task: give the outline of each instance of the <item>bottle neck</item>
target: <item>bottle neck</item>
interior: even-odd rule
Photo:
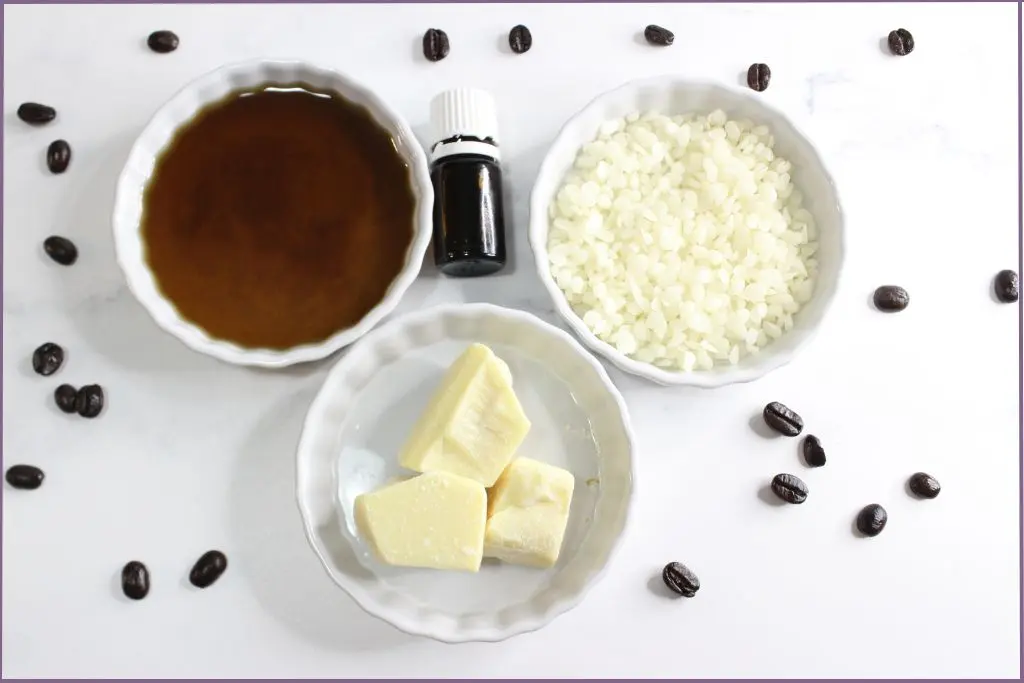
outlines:
[[[433,162],[443,158],[457,155],[472,154],[487,157],[500,162],[501,156],[499,147],[492,142],[487,142],[477,139],[460,138],[449,141],[442,141],[435,144],[431,151],[431,158]]]

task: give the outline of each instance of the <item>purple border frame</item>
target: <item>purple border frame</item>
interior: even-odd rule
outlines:
[[[1017,38],[1018,140],[1017,144],[1018,160],[1018,188],[1024,183],[1024,68],[1022,64],[1022,45],[1024,41],[1024,9],[1021,2],[1017,1]],[[770,0],[706,0],[702,2],[691,0],[646,0],[645,4],[649,3],[680,4],[842,4],[891,2],[888,0],[797,0],[789,2],[774,2]],[[1024,536],[1024,417],[1019,424],[1018,463],[1020,467],[1018,521],[1018,540]],[[1018,191],[1018,273],[1024,272],[1024,192]],[[1018,568],[1019,580],[1019,637],[1024,637],[1024,542],[1021,542]],[[93,2],[49,0],[35,0],[30,2],[4,2],[3,5],[44,4],[160,4],[151,2],[134,3],[123,0],[97,0]],[[346,3],[333,3],[328,0],[305,0],[304,4],[419,4],[430,0],[396,0],[386,3],[376,0],[350,0]],[[179,0],[176,4],[285,4],[262,0],[221,0],[217,2],[203,2],[199,0]],[[3,35],[4,19],[0,17],[0,99],[3,103],[3,112],[7,113],[7,105],[3,84]],[[517,0],[494,0],[490,3],[484,3],[477,0],[441,0],[447,4],[480,4],[513,3]],[[1019,378],[1018,414],[1024,413],[1024,371]],[[1024,359],[1024,316],[1019,316],[1019,329],[1020,357]],[[591,0],[560,0],[559,4],[602,4]],[[963,3],[963,0],[909,0],[915,3],[924,2]],[[0,157],[0,190],[3,184],[3,161]],[[528,0],[517,4],[547,4],[536,0]],[[0,485],[0,501],[5,494],[6,485]],[[2,541],[2,509],[0,509],[0,541]],[[1022,652],[1020,672],[1024,673],[1024,652]],[[1006,3],[1015,0],[989,0],[993,2]],[[0,214],[0,233],[3,229],[3,218]],[[3,406],[3,396],[0,390],[0,410]],[[0,633],[3,629],[3,618],[0,614]],[[0,127],[0,145],[3,140],[3,129]],[[3,262],[0,260],[0,277],[3,272]],[[0,564],[4,552],[0,544]],[[2,565],[0,565],[0,585],[2,585]],[[493,679],[500,681],[509,681],[518,679]],[[829,679],[839,681],[860,679]],[[0,333],[4,323],[0,318]],[[0,459],[2,459],[2,444],[0,444]],[[413,680],[409,679],[380,679],[385,680]],[[0,653],[0,667],[2,667],[2,653]],[[0,243],[0,256],[4,248]],[[0,379],[5,370],[0,369]],[[930,679],[935,680],[958,680],[954,679]]]

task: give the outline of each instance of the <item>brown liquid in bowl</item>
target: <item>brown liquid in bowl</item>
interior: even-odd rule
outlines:
[[[365,109],[334,94],[319,93],[299,84],[236,92],[205,109],[177,133],[158,160],[144,195],[142,230],[148,263],[160,289],[182,316],[215,337],[249,348],[283,349],[321,341],[355,324],[379,302],[404,265],[413,230],[415,204],[410,172],[387,131],[378,125]]]

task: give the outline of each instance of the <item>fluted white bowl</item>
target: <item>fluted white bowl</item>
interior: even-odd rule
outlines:
[[[544,159],[534,185],[530,201],[529,236],[538,275],[553,301],[557,312],[587,347],[604,357],[621,370],[663,385],[686,385],[707,388],[752,381],[789,362],[812,336],[822,323],[836,293],[844,259],[844,217],[834,180],[811,142],[787,116],[763,102],[763,97],[719,84],[668,76],[634,81],[598,96],[564,125]],[[776,153],[792,162],[791,178],[804,197],[804,205],[813,215],[819,231],[819,274],[812,299],[795,315],[793,328],[755,354],[742,358],[736,366],[718,365],[708,371],[676,372],[630,358],[593,334],[570,305],[551,274],[548,256],[549,208],[582,146],[595,138],[602,122],[653,109],[667,115],[686,114],[707,114],[719,108],[733,119],[746,119],[769,127],[774,137]]]
[[[367,612],[406,632],[448,642],[495,641],[536,629],[578,604],[607,568],[627,524],[634,488],[633,438],[626,406],[601,364],[569,334],[525,312],[484,304],[458,304],[438,307],[392,319],[359,341],[331,370],[308,413],[297,452],[297,499],[308,540],[331,578]],[[351,515],[355,496],[403,474],[397,463],[399,449],[452,361],[473,341],[488,345],[510,366],[515,390],[533,427],[517,453],[569,469],[576,481],[564,543],[556,566],[546,571],[485,560],[478,573],[396,568],[377,563],[360,537]]]
[[[223,66],[201,77],[184,87],[156,112],[134,144],[117,184],[113,215],[113,228],[116,256],[131,292],[161,328],[197,351],[234,364],[276,368],[321,359],[352,343],[371,329],[396,306],[404,293],[418,275],[431,234],[433,193],[425,152],[402,116],[366,87],[337,71],[298,61],[255,60]],[[180,128],[190,122],[199,111],[234,91],[268,84],[303,82],[314,88],[335,92],[368,110],[377,123],[390,133],[397,150],[409,168],[409,180],[415,201],[412,238],[405,255],[404,265],[380,301],[355,325],[338,331],[322,342],[297,346],[286,350],[248,348],[214,337],[180,315],[173,304],[161,292],[147,262],[141,228],[144,192],[158,158]]]

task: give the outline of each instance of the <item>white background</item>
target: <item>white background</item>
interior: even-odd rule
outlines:
[[[17,6],[4,8],[3,466],[27,461],[46,469],[46,484],[34,493],[3,489],[3,675],[8,676],[1019,676],[1019,308],[993,302],[991,276],[1018,263],[1016,7],[1012,5],[657,6]],[[279,373],[232,368],[196,354],[158,330],[127,291],[114,261],[109,221],[115,178],[135,136],[158,106],[186,82],[227,61],[269,56],[303,58],[338,68],[371,85],[423,134],[430,98],[444,87],[491,87],[500,106],[516,261],[502,276],[455,283],[427,268],[399,310],[454,300],[490,301],[552,316],[526,245],[526,199],[542,156],[561,123],[598,93],[635,77],[671,72],[738,85],[751,61],[770,63],[773,84],[762,96],[807,127],[837,179],[848,217],[848,264],[835,307],[820,335],[793,364],[754,384],[711,391],[660,389],[614,373],[631,409],[639,442],[634,521],[606,577],[579,607],[538,632],[495,645],[448,646],[408,637],[362,613],[327,577],[306,545],[293,499],[293,453],[302,419],[328,364]],[[780,399],[800,411],[828,449],[828,466],[811,472],[800,463],[795,440],[765,439],[752,429],[762,405]],[[109,408],[92,422],[58,413],[51,399],[59,382],[104,384]],[[774,474],[788,470],[806,478],[812,495],[801,507],[773,506],[758,493]],[[703,587],[693,601],[667,599],[657,573],[670,560],[682,560],[699,574]],[[190,563],[209,547],[227,552],[229,573],[202,593],[186,585]],[[132,604],[118,594],[118,569],[130,558],[147,562],[155,582],[149,599]],[[872,289],[887,282],[906,286],[913,304],[900,315],[882,316],[867,305]],[[45,379],[30,372],[30,352],[44,340],[62,343],[69,356],[59,375]],[[889,508],[889,527],[876,539],[855,538],[850,527],[858,508],[875,501]],[[60,268],[42,256],[41,240],[54,232],[74,238],[82,254],[74,268]],[[427,27],[445,28],[453,44],[449,58],[431,65],[420,54],[420,36]],[[52,103],[60,119],[34,130],[15,119],[15,108],[24,100]],[[63,177],[45,172],[44,149],[56,136],[70,140],[75,158]],[[944,484],[937,501],[914,501],[903,491],[907,476],[920,469]],[[884,37],[897,26],[913,31],[917,50],[902,60],[885,54]],[[144,47],[148,32],[164,27],[182,36],[178,52],[158,56]],[[516,22],[530,25],[536,43],[526,56],[508,53],[506,33]],[[637,37],[648,22],[674,29],[676,45],[656,50]]]

